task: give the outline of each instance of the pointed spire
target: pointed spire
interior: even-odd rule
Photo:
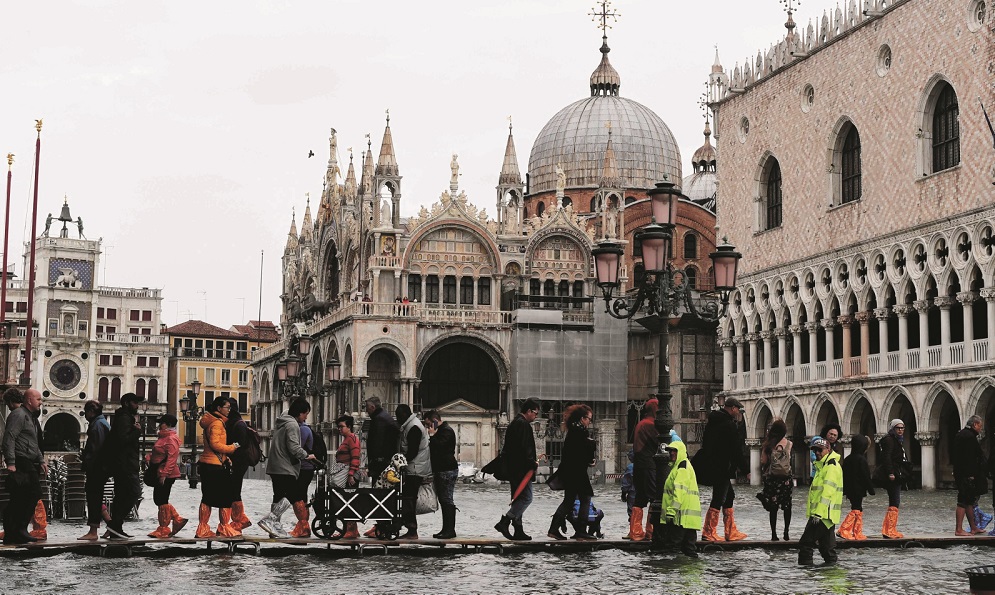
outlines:
[[[612,133],[611,122],[607,122],[608,132],[608,140],[604,156],[603,173],[600,182],[600,188],[611,188],[618,189],[622,187],[622,182],[618,172],[617,164],[612,142]]]
[[[310,205],[310,198],[309,193],[306,193],[306,206],[304,216],[302,222],[302,226],[301,233],[302,237],[310,235],[313,226]]]
[[[372,187],[374,172],[370,134],[366,135],[368,147],[364,156],[360,184],[360,193],[366,195],[372,191]]]
[[[509,117],[509,135],[507,141],[503,164],[499,179],[499,185],[521,185],[522,181],[513,137],[512,125]]]
[[[353,160],[353,154],[351,146],[349,149],[349,163],[346,178],[344,183],[346,195],[350,197],[355,197],[357,189],[356,175]]]
[[[337,143],[336,130],[332,127],[330,130],[329,147],[329,158],[327,166],[326,179],[326,184],[330,186],[337,184],[337,178],[340,171],[337,160]]]
[[[391,132],[389,123],[390,119],[388,109],[386,119],[386,125],[382,143],[375,171],[376,175],[395,176],[399,175],[398,165],[395,158]]]
[[[609,96],[619,96],[620,77],[617,71],[610,63],[608,56],[610,49],[607,43],[607,35],[603,35],[603,43],[600,49],[602,56],[601,62],[592,74],[590,79],[591,97],[600,95]]]
[[[712,73],[723,73],[723,68],[720,61],[718,49],[716,44],[715,49],[715,56],[711,70]]]
[[[708,119],[706,119],[704,131],[704,144],[695,151],[692,158],[692,164],[694,172],[707,171],[714,171],[716,163],[716,152],[710,141],[711,131]]]
[[[285,252],[289,253],[294,251],[298,246],[298,237],[296,222],[295,210],[292,210],[292,221],[288,236]]]

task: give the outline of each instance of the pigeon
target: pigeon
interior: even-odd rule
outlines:
[[[309,151],[308,157],[310,158],[314,156],[314,154],[313,150],[309,150]]]

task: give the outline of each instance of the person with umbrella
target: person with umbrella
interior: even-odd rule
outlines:
[[[524,532],[522,519],[525,511],[532,502],[533,494],[531,481],[537,468],[537,458],[534,432],[532,424],[538,416],[541,405],[535,400],[530,398],[523,403],[519,414],[508,426],[500,459],[505,475],[510,482],[512,497],[512,502],[508,511],[494,527],[507,539],[525,541],[533,539]]]

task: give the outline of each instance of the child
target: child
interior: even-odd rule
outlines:
[[[402,454],[398,453],[393,456],[389,464],[381,473],[376,483],[375,487],[382,488],[396,487],[400,483],[403,470],[407,465],[406,457]]]
[[[604,518],[604,514],[603,510],[598,509],[592,499],[589,507],[587,532],[590,536],[600,539],[604,537],[601,528],[601,522]],[[566,522],[569,520],[573,525],[579,516],[580,501],[577,499],[571,512],[568,519],[564,520],[561,526],[561,531],[566,534]]]
[[[685,444],[678,440],[667,445],[666,449],[671,458],[672,466],[664,485],[662,501],[662,512],[665,516],[666,524],[663,529],[665,533],[665,542],[672,544],[679,544],[680,552],[694,559],[698,557],[695,545],[697,538],[697,531],[702,528],[701,507],[695,471],[688,457]]]
[[[799,543],[800,547],[798,561],[799,565],[811,565],[813,561],[813,553],[816,545],[826,564],[834,564],[837,560],[834,526],[839,523],[843,495],[841,488],[843,481],[839,455],[832,450],[828,442],[824,438],[816,436],[812,439],[810,448],[816,455],[815,474],[810,487],[807,504],[807,511],[808,522]]]
[[[844,494],[850,502],[851,510],[840,526],[837,535],[843,539],[856,540],[866,540],[863,531],[863,521],[862,500],[867,494],[875,495],[874,489],[865,453],[869,447],[871,441],[864,435],[853,435],[851,442],[851,454],[846,457],[842,464]]]

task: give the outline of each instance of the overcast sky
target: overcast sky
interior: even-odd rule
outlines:
[[[340,165],[345,172],[349,149],[365,147],[364,135],[371,132],[375,159],[384,129],[384,110],[388,108],[402,182],[401,216],[411,216],[449,187],[451,153],[459,153],[462,189],[493,217],[496,185],[506,140],[508,116],[513,116],[517,151],[524,176],[532,143],[544,124],[562,107],[589,95],[589,76],[599,62],[600,32],[590,18],[594,0],[485,0],[185,1],[7,2],[0,20],[0,154],[15,153],[11,214],[11,250],[21,277],[20,243],[28,240],[35,118],[44,118],[40,167],[39,234],[49,211],[57,218],[64,194],[90,239],[103,238],[104,252],[99,279],[101,285],[163,288],[163,319],[168,325],[196,318],[224,327],[258,317],[260,252],[264,251],[262,319],[280,320],[281,258],[294,206],[300,221],[308,191],[316,207],[327,162],[329,128],[338,129]],[[686,176],[691,154],[702,142],[703,119],[698,104],[717,46],[727,69],[783,37],[785,13],[777,0],[682,2],[617,0],[612,7],[622,14],[609,33],[610,59],[622,78],[621,95],[650,107],[667,123],[679,143]],[[806,2],[795,18],[802,25],[831,5]]]

